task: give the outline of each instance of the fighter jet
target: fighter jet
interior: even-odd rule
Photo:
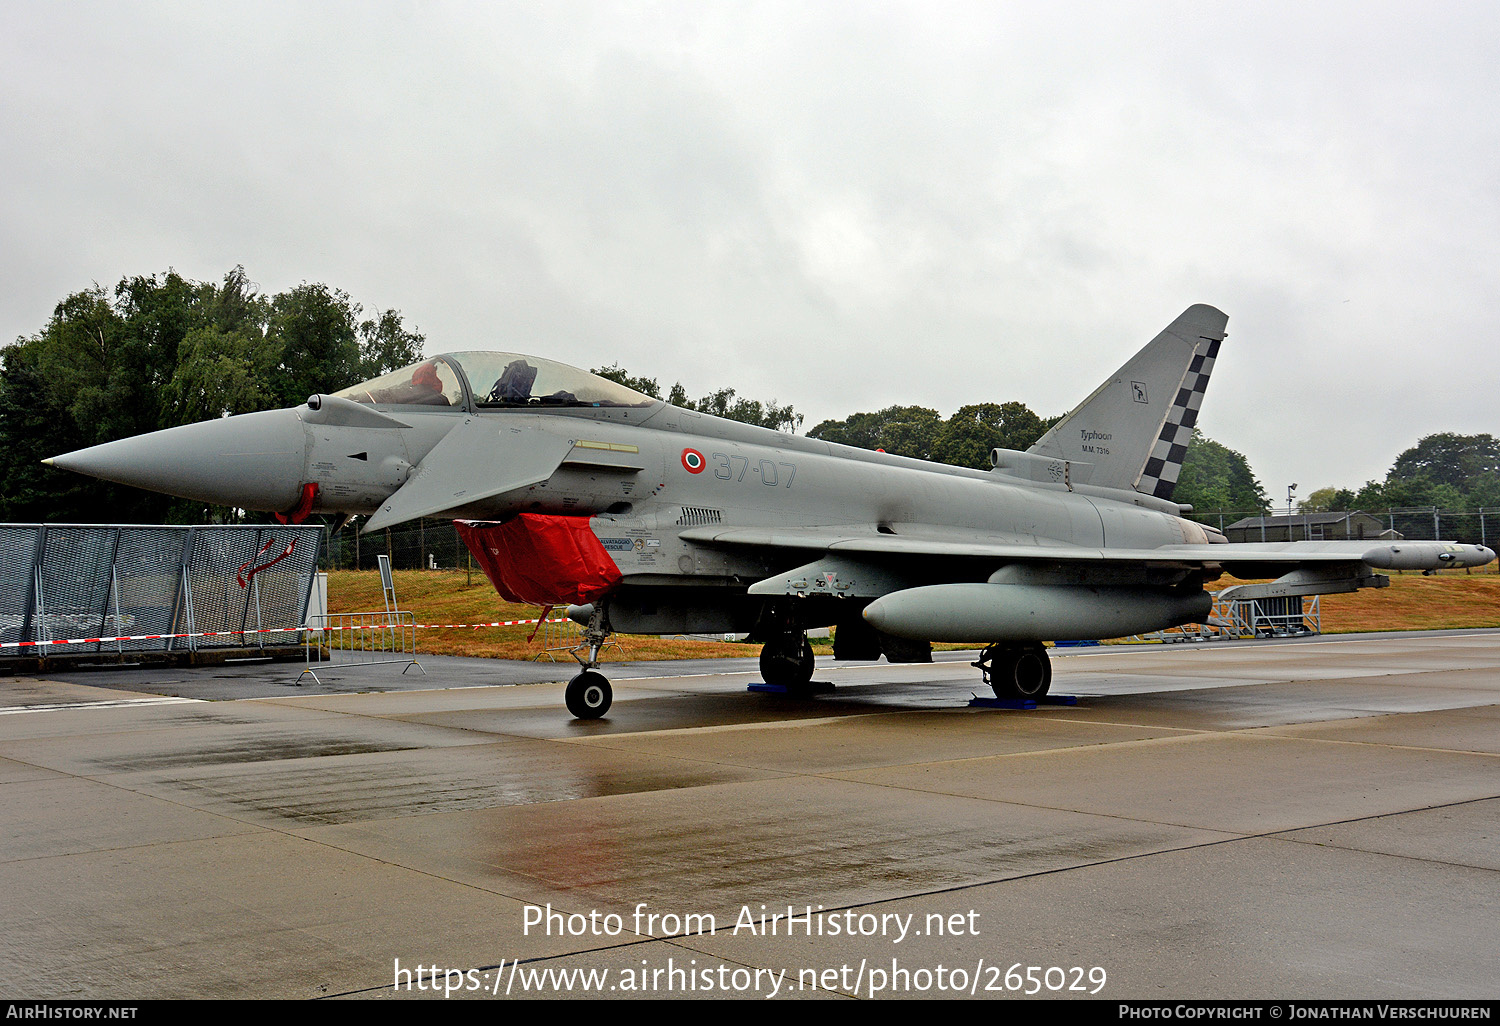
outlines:
[[[999,697],[1041,698],[1052,681],[1046,641],[1127,636],[1208,619],[1212,601],[1204,586],[1222,576],[1276,579],[1281,593],[1322,594],[1384,584],[1376,570],[1478,566],[1495,558],[1487,547],[1446,542],[1373,541],[1230,544],[1219,531],[1186,518],[1171,497],[1228,323],[1220,310],[1197,304],[1186,310],[1026,452],[994,449],[989,472],[959,468],[772,431],[675,407],[596,375],[543,358],[498,352],[452,352],[294,407],[187,425],[53,457],[52,465],[119,483],[299,521],[312,513],[368,515],[365,532],[427,516],[449,516],[503,598],[545,606],[564,606],[587,629],[565,702],[578,718],[602,717],[613,702],[610,683],[599,671],[599,652],[611,633],[745,632],[763,642],[759,666],[767,683],[806,690],[815,665],[806,630],[834,626],[837,657],[927,661],[933,641],[982,644],[977,667]]]

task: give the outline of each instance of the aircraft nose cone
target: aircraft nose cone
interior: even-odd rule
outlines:
[[[256,510],[275,511],[290,509],[299,499],[306,459],[307,434],[294,409],[261,412],[173,428],[111,442],[44,460],[50,465],[104,480],[199,501]]]

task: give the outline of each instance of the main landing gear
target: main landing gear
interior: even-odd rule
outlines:
[[[776,602],[764,609],[757,631],[765,640],[759,660],[759,666],[764,684],[782,688],[789,694],[806,695],[814,672],[814,657],[811,645],[793,603]]]
[[[584,633],[584,646],[588,652],[588,660],[584,660],[577,649],[572,653],[583,668],[568,684],[565,693],[565,702],[570,712],[579,719],[598,719],[608,711],[612,703],[612,688],[607,678],[597,670],[600,650],[611,632],[605,627],[605,608],[603,601],[596,603]]]
[[[760,655],[760,671],[766,684],[784,687],[791,693],[799,693],[806,690],[814,671],[814,657],[811,645],[803,631],[789,631],[774,634],[765,644]]]
[[[999,699],[1040,699],[1049,692],[1052,673],[1047,649],[1039,642],[1021,644],[992,644],[983,649],[978,660],[971,664],[980,669],[985,683],[990,686]]]

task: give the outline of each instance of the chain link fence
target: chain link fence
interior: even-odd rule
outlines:
[[[387,555],[393,569],[471,569],[470,556],[451,520],[425,518],[369,534],[359,533],[364,521],[361,517],[329,537],[320,565],[323,570],[355,569],[375,570],[379,556]]]
[[[1484,545],[1495,549],[1500,541],[1500,508],[1483,508],[1473,511],[1442,510],[1436,507],[1402,508],[1329,512],[1193,511],[1188,518],[1222,530],[1234,541],[1369,540],[1441,540]],[[1481,570],[1500,573],[1500,563],[1493,563]]]

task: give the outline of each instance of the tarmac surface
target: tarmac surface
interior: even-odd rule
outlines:
[[[1497,998],[1500,989],[1500,630],[1311,638],[1302,641],[1086,648],[1055,653],[1053,691],[1079,701],[1022,712],[968,707],[980,684],[965,652],[925,665],[817,663],[833,692],[802,700],[745,691],[758,678],[751,660],[606,665],[616,702],[605,720],[578,722],[564,712],[561,685],[571,666],[421,657],[426,675],[394,665],[350,669],[292,686],[301,664],[98,671],[0,680],[0,989],[14,999],[346,996],[429,1000],[534,996],[956,997],[1241,998]]]

